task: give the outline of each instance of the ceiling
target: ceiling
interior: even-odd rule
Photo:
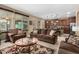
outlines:
[[[54,19],[58,18],[63,17],[75,16],[75,11],[79,8],[79,4],[5,4],[5,5],[15,9],[20,10],[28,14],[30,14],[44,19]]]

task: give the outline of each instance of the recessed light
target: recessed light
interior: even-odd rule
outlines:
[[[66,13],[67,17],[71,16],[71,12],[68,12]]]

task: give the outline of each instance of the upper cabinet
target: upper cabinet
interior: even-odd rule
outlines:
[[[76,17],[74,16],[72,17],[59,19],[57,20],[58,19],[52,20],[45,20],[45,28],[49,28],[51,26],[55,23],[59,26],[70,26],[70,23],[76,23]]]

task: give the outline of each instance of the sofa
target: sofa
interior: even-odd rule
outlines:
[[[45,31],[43,30],[44,32],[41,33],[41,34],[39,34],[35,32],[35,33],[32,32],[32,33],[30,34],[31,38],[35,37],[38,38],[39,41],[44,41],[44,42],[50,43],[50,44],[55,44],[57,41],[58,34],[57,34],[59,32],[50,29],[45,30]],[[46,32],[45,34],[43,33]],[[47,31],[47,32],[46,31]]]

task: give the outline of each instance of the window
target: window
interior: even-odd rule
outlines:
[[[28,27],[27,21],[24,21],[18,20],[16,21],[15,22],[15,27],[18,29],[27,30],[27,25]]]
[[[0,19],[0,30],[3,31],[8,31],[8,30],[10,27],[10,21],[8,21],[4,19]]]

